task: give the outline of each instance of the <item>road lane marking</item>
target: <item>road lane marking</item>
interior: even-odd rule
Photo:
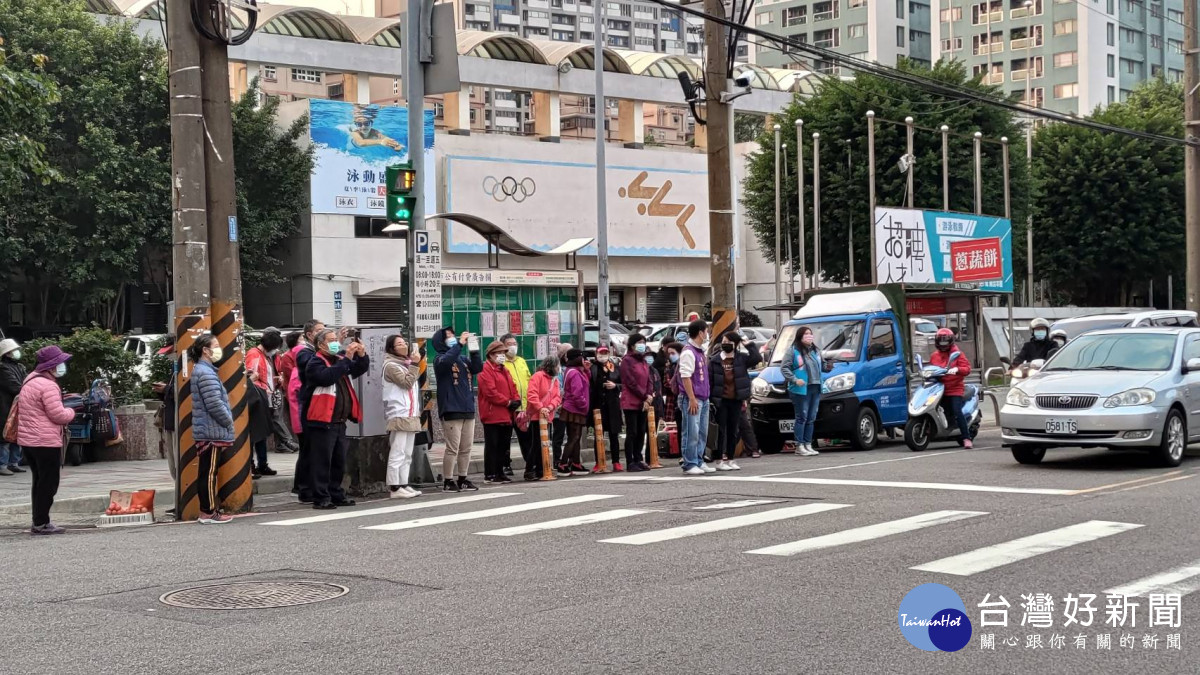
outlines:
[[[1076,489],[1028,488],[965,484],[867,480],[788,477],[736,476],[708,474],[702,477],[668,476],[640,476],[636,477],[604,476],[593,477],[592,480],[633,482],[634,481],[691,481],[695,482],[724,481],[843,486],[881,487],[1014,494],[1051,495],[1067,496],[1076,494]]]
[[[817,503],[769,510],[690,525],[647,532],[604,540],[599,543],[610,543],[634,545],[642,545],[662,542],[786,519],[849,507],[849,504]]]
[[[910,568],[915,570],[967,576],[1072,546],[1089,542],[1142,527],[1138,524],[1094,520],[1044,532],[952,556]]]
[[[1116,490],[1114,492],[1128,491],[1177,481],[1189,479],[1194,477],[1194,475],[1184,475],[1155,482],[1154,482],[1137,485]]]
[[[409,529],[433,525],[485,518],[516,513],[524,512],[620,497],[620,495],[579,495],[579,496],[540,501],[482,510],[458,513],[373,526],[364,526],[359,529],[388,531]]]
[[[714,504],[710,505],[696,507],[692,510],[719,510],[748,507],[753,506],[774,503],[778,503],[782,500],[764,499],[752,500],[744,500]]]
[[[260,523],[260,525],[290,526],[301,525],[377,515],[472,502],[491,499],[521,495],[523,493],[489,492],[474,495],[443,499],[433,499],[407,503],[393,506],[351,511],[341,511],[314,516]]]
[[[1111,488],[1118,487],[1164,478],[1182,473],[1181,469],[1176,471],[1160,474],[1114,483],[1084,489],[1076,490],[1073,494],[1084,494],[1103,490]]]
[[[777,556],[790,556],[806,552],[885,537],[988,514],[988,512],[943,510],[923,514],[911,517],[842,531],[783,544],[748,551],[746,553]]]
[[[759,477],[772,477],[783,476],[798,473],[821,471],[856,467],[884,463],[929,458],[944,455],[953,454],[966,451],[964,449],[926,454],[918,454],[905,457],[890,459],[822,467],[803,469],[763,475]]]
[[[1114,588],[1103,591],[1104,594],[1123,595],[1132,597],[1143,596],[1154,593],[1187,595],[1200,589],[1200,559],[1186,565],[1161,573],[1142,578]]]
[[[627,509],[615,509],[576,517],[572,517],[519,526],[475,533],[479,535],[508,537],[542,531],[595,523],[625,518],[651,512],[647,510]]]

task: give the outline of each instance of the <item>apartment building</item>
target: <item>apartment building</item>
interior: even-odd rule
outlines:
[[[1182,0],[990,0],[974,3],[951,0],[934,0],[939,6],[942,38],[936,47],[939,57],[963,60],[974,74],[1025,101],[1027,88],[1031,105],[1079,115],[1090,114],[1095,108],[1126,99],[1137,84],[1154,77],[1183,81],[1183,19]]]
[[[759,29],[804,43],[831,49],[841,53],[887,65],[894,65],[901,56],[926,65],[932,64],[936,25],[931,24],[931,6],[928,0],[778,0],[755,7],[754,24]],[[814,58],[790,48],[779,49],[750,44],[754,62],[760,66],[789,68],[834,74],[837,68],[832,61]]]

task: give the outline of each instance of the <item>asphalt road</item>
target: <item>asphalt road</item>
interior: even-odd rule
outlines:
[[[951,668],[958,672],[1153,673],[1195,672],[1200,639],[1191,627],[1199,618],[1200,548],[1192,529],[1200,517],[1196,458],[1177,469],[1155,468],[1137,453],[1059,450],[1038,467],[1019,466],[989,431],[972,452],[944,446],[918,455],[895,443],[870,452],[828,451],[817,457],[778,456],[742,461],[743,471],[685,479],[677,469],[485,487],[478,493],[375,502],[327,513],[288,505],[217,527],[189,523],[34,538],[12,530],[0,533],[0,554],[8,583],[0,585],[5,649],[0,650],[0,673],[98,673],[909,673]],[[344,585],[350,592],[330,601],[278,609],[219,611],[172,608],[158,599],[171,590],[211,583],[306,580]],[[942,583],[960,595],[974,630],[965,647],[953,654],[922,651],[908,642],[897,625],[900,603],[914,586]],[[1136,626],[1106,626],[1105,592],[1151,577],[1135,591],[1183,593],[1178,627],[1150,626],[1149,596],[1134,597]],[[1053,597],[1052,627],[1022,626],[1022,596],[1039,592]],[[1093,625],[1065,627],[1064,597],[1096,593]],[[981,626],[984,596],[1009,602],[1007,627]],[[1111,650],[1097,649],[1097,638],[1110,634]],[[995,635],[995,650],[980,647],[987,634]],[[1172,634],[1180,635],[1180,649],[1168,648]]]

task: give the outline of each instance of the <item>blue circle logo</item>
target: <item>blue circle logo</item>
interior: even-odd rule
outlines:
[[[972,625],[966,613],[966,607],[956,592],[942,584],[928,583],[916,587],[905,596],[899,607],[898,620],[902,634],[913,646],[926,651],[956,652],[966,646],[972,635]]]

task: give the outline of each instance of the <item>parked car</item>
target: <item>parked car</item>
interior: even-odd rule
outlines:
[[[1060,329],[1066,331],[1068,339],[1092,331],[1129,327],[1178,327],[1197,327],[1197,312],[1184,310],[1152,310],[1148,311],[1117,314],[1098,314],[1062,319],[1052,324],[1051,330]]]
[[[678,323],[660,324],[656,324],[655,329],[647,338],[647,344],[650,351],[657,352],[661,347],[662,342],[669,337],[673,337],[680,332],[686,333],[688,324],[685,322],[676,322]]]
[[[128,335],[124,337],[124,349],[132,352],[138,357],[139,361],[135,369],[136,374],[144,381],[148,381],[151,376],[151,361],[154,354],[152,347],[155,342],[165,338],[166,334],[143,334],[139,335]]]
[[[610,342],[619,357],[624,354],[629,333],[627,329],[619,323],[609,320],[609,328]],[[599,325],[595,323],[584,324],[584,352],[590,358],[594,355],[599,342]]]
[[[1143,327],[1095,331],[1074,338],[1045,363],[1040,371],[1011,388],[1000,414],[1003,444],[1010,448],[1015,459],[1022,464],[1040,463],[1048,449],[1062,447],[1130,448],[1149,451],[1164,466],[1179,466],[1186,446],[1200,437],[1200,328]]]

